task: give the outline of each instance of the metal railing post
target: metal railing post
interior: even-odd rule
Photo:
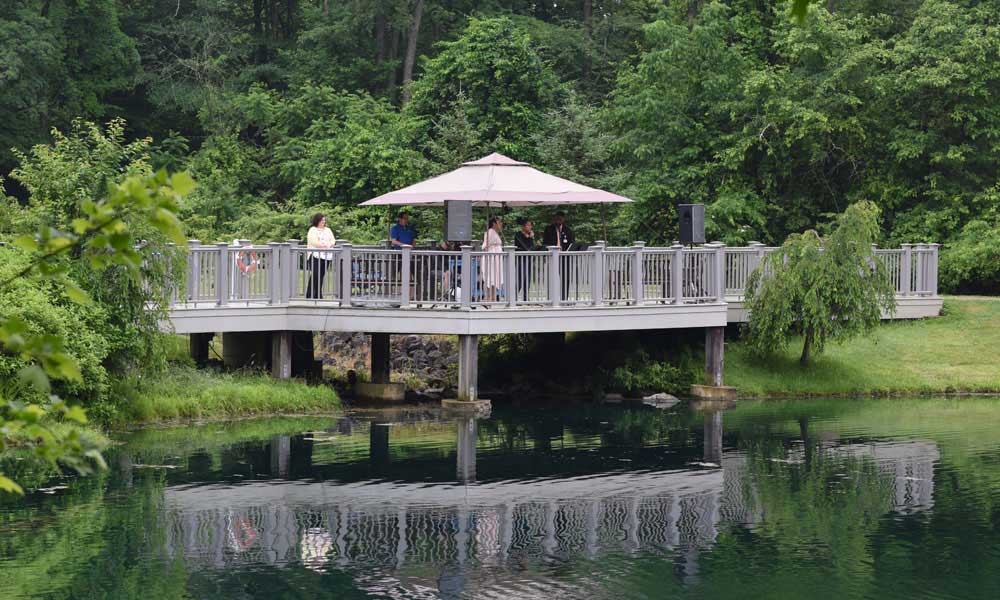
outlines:
[[[352,287],[351,283],[353,274],[352,265],[352,244],[348,243],[343,243],[340,250],[341,274],[341,284],[340,306],[351,306]]]
[[[644,279],[643,251],[646,243],[641,241],[636,241],[634,244],[632,271],[632,289],[633,301],[635,305],[640,305],[644,303]]]
[[[506,294],[507,303],[510,308],[516,307],[516,303],[518,292],[517,288],[518,282],[517,278],[516,257],[516,250],[515,246],[504,246],[504,250],[506,258],[505,280],[504,290]]]
[[[561,296],[560,259],[561,250],[560,246],[548,246],[550,254],[549,258],[548,283],[549,299],[552,306],[559,306],[562,300]]]
[[[923,295],[925,288],[926,260],[926,244],[918,243],[916,246],[917,253],[916,260],[916,267],[914,291],[916,295]]]
[[[198,259],[196,249],[200,244],[200,240],[187,240],[188,247],[187,258],[188,265],[187,282],[187,291],[188,301],[192,302],[196,302],[199,289],[199,281],[200,271],[198,268]]]
[[[938,264],[940,243],[932,243],[928,245],[930,250],[929,257],[929,269],[928,267],[929,283],[928,288],[931,296],[938,296]]]
[[[225,242],[216,242],[217,254],[216,284],[217,300],[217,305],[222,306],[227,303],[229,294],[228,288],[230,271],[231,267],[229,257],[229,245]]]
[[[715,248],[714,273],[714,279],[716,290],[716,300],[721,303],[726,301],[726,244],[717,241],[710,245]]]
[[[673,251],[671,265],[671,292],[673,304],[682,304],[684,300],[683,295],[683,280],[684,258],[684,246],[680,244],[674,244],[671,248]]]
[[[270,249],[270,255],[267,262],[267,266],[269,273],[270,298],[269,303],[273,305],[281,303],[281,288],[280,267],[279,269],[280,260],[281,244],[277,242],[269,242],[267,244]]]
[[[471,308],[471,301],[473,290],[474,275],[472,261],[472,245],[461,245],[461,263],[462,267],[461,280],[461,304],[462,308],[467,309]]]
[[[901,296],[907,296],[911,295],[912,289],[912,244],[908,243],[901,244],[902,252],[900,259],[899,279]]]
[[[299,246],[301,240],[295,239],[287,239],[285,242],[289,248],[288,254],[289,258],[289,263],[286,276],[287,288],[287,299],[290,300],[295,296],[298,289],[297,281],[299,277],[298,268],[299,263],[296,253],[292,250]]]
[[[598,241],[592,246],[593,254],[593,263],[591,279],[591,286],[592,304],[596,306],[603,304],[604,298],[604,293],[605,269],[604,259],[605,241]]]
[[[411,284],[410,280],[411,272],[412,246],[405,244],[401,246],[401,283],[400,290],[401,294],[400,307],[405,308],[409,307]]]

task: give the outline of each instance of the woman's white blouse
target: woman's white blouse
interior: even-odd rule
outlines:
[[[307,246],[310,248],[330,248],[335,245],[336,241],[331,229],[327,227],[321,229],[316,227],[310,227],[307,237]],[[309,252],[309,256],[325,260],[332,260],[334,252]]]

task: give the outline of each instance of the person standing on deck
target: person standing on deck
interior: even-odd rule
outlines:
[[[502,262],[503,242],[500,233],[502,229],[502,222],[499,217],[494,216],[489,219],[488,226],[483,238],[482,249],[490,255],[484,256],[479,264],[485,292],[485,302],[496,302],[498,298],[498,291],[503,285],[503,266]]]
[[[552,223],[546,227],[543,236],[545,247],[559,246],[561,251],[568,251],[575,243],[575,237],[572,231],[565,223],[565,216],[563,212],[558,212],[553,215]],[[561,301],[569,300],[570,290],[570,273],[564,267],[564,261],[560,259],[559,270],[561,282]]]
[[[322,287],[326,271],[330,266],[334,257],[333,252],[328,250],[334,246],[336,242],[334,234],[326,225],[326,217],[321,213],[316,213],[312,219],[312,224],[307,235],[307,248],[312,249],[327,249],[323,251],[308,251],[307,256],[307,267],[310,272],[306,293],[306,298],[322,298]]]
[[[559,246],[562,251],[568,251],[571,245],[575,243],[575,237],[571,229],[565,223],[565,214],[562,212],[558,212],[553,215],[552,223],[547,226],[543,233],[543,242],[546,247]]]
[[[523,252],[535,251],[536,245],[532,221],[522,217],[518,217],[517,222],[521,229],[515,233],[514,240],[516,251]],[[516,268],[517,276],[517,289],[518,299],[526,301],[528,298],[528,293],[530,285],[529,257],[523,257],[517,260]]]

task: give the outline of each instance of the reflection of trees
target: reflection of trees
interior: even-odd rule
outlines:
[[[754,530],[761,548],[770,548],[769,560],[777,561],[774,572],[778,574],[796,572],[805,563],[818,565],[823,572],[837,575],[827,585],[848,582],[857,585],[873,576],[874,568],[870,537],[878,528],[881,517],[893,509],[893,477],[879,470],[879,465],[871,458],[824,447],[808,438],[802,448],[790,448],[782,440],[752,439],[742,447],[747,457],[744,489],[754,489],[757,507],[765,517]],[[795,583],[787,581],[788,586],[797,587]]]
[[[186,598],[187,573],[181,559],[171,560],[166,554],[163,502],[164,477],[152,472],[137,481],[124,494],[120,488],[129,482],[112,480],[112,475],[105,473],[93,477],[72,482],[70,493],[41,505],[30,505],[7,513],[20,526],[4,530],[0,537],[1,553],[12,560],[3,567],[3,598],[42,597],[53,599],[66,598]]]

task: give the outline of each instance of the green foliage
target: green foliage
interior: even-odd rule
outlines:
[[[440,53],[426,63],[423,75],[413,85],[413,97],[406,110],[413,114],[431,118],[438,114],[447,113],[455,107],[463,111],[472,127],[487,146],[520,159],[531,159],[534,154],[528,138],[541,127],[545,111],[556,106],[559,90],[559,82],[553,71],[542,61],[529,36],[508,18],[472,19],[464,33],[455,41],[442,43]]]
[[[683,395],[687,393],[693,380],[690,372],[666,362],[654,360],[645,352],[640,350],[630,355],[625,363],[610,370],[602,371],[598,377],[603,383],[604,391],[623,393],[632,397],[636,397],[651,393],[665,392],[677,395]]]
[[[884,265],[874,254],[873,246],[878,234],[878,209],[872,203],[860,202],[851,206],[837,218],[833,231],[825,239],[813,230],[793,235],[776,251],[767,255],[760,266],[749,277],[744,302],[751,314],[745,328],[745,344],[758,355],[770,354],[783,348],[794,335],[801,334],[803,338],[802,365],[808,364],[811,352],[822,352],[828,341],[839,341],[869,333],[880,323],[883,312],[893,312],[895,291]]]
[[[1000,293],[1000,226],[997,222],[977,219],[966,224],[959,236],[944,249],[941,256],[939,275],[942,288],[955,293],[971,293],[996,294]]]

